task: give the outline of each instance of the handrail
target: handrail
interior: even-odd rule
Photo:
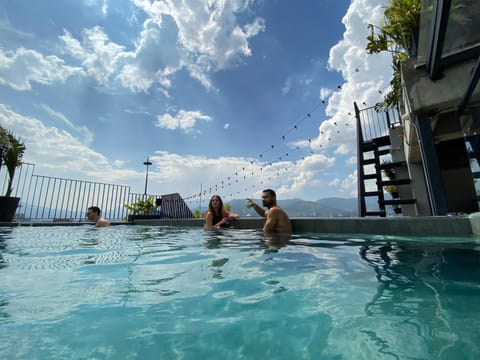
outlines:
[[[374,105],[360,110],[357,106],[356,116],[358,123],[360,126],[363,142],[367,142],[377,138],[389,135],[389,128],[397,126],[401,122],[399,114],[396,108],[392,108],[387,111],[378,111]]]

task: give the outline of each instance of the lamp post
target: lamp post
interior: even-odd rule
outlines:
[[[150,162],[148,157],[147,156],[147,160],[142,164],[146,166],[146,172],[145,185],[145,189],[144,194],[146,197],[147,193],[148,176],[148,168],[151,164],[152,166],[152,162]]]

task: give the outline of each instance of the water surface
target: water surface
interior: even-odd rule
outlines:
[[[480,241],[474,238],[404,238],[387,236],[295,234],[289,242],[272,240],[253,230],[219,230],[207,231],[197,228],[134,226],[114,226],[100,230],[87,225],[76,227],[28,227],[0,228],[0,359],[359,359],[479,359],[480,354]]]

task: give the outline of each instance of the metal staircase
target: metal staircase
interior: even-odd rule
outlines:
[[[398,192],[390,198],[385,198],[385,189],[389,187],[393,190],[403,186],[411,185],[411,179],[398,177],[399,173],[409,173],[400,169],[406,169],[407,165],[405,161],[392,161],[392,149],[389,129],[393,126],[399,126],[399,121],[392,122],[392,113],[386,112],[378,112],[371,107],[360,111],[354,103],[357,120],[357,142],[358,164],[357,168],[358,184],[358,213],[360,217],[373,216],[387,217],[386,206],[392,206],[395,213],[401,212],[401,205],[413,204],[417,201],[412,198],[400,198]],[[374,201],[367,201],[373,197]]]

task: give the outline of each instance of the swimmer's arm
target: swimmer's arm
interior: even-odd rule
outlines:
[[[233,220],[237,219],[241,216],[239,214],[231,212],[228,212],[228,219]]]
[[[256,204],[251,198],[247,198],[247,200],[251,203],[251,207],[262,217],[266,217],[266,211]]]
[[[208,211],[205,217],[205,221],[204,228],[205,229],[207,230],[212,228],[212,225],[213,215],[209,212]]]
[[[219,228],[221,227],[221,225],[226,223],[227,221],[227,219],[226,218],[222,218],[222,220],[218,222],[218,223],[214,225],[212,224],[213,218],[213,214],[210,212],[208,212],[206,216],[205,221],[204,229]]]

